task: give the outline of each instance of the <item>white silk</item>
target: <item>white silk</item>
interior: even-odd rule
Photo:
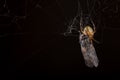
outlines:
[[[83,34],[82,33],[79,37],[79,39],[81,47],[81,51],[83,55],[85,62],[85,64],[89,67],[93,67],[93,66],[97,67],[99,62],[98,58],[97,57],[95,49],[93,45],[89,39],[89,37]]]

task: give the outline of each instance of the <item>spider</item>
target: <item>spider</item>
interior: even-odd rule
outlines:
[[[94,23],[92,21],[93,27],[92,29],[92,27],[88,25],[83,28],[81,26],[80,29],[81,33],[89,37],[89,38],[92,43],[92,40],[96,42],[96,43],[100,43],[98,41],[94,39],[94,35],[96,31],[96,29]]]
[[[94,37],[94,33],[96,32],[94,28],[94,30],[88,25],[86,26],[85,26],[84,30],[83,27],[80,31],[85,35],[88,36],[91,42],[93,41],[91,40],[96,40],[92,37]]]

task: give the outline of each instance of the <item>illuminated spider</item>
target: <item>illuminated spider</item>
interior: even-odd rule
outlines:
[[[94,30],[93,30],[89,25],[85,26],[84,30],[82,27],[80,31],[85,35],[89,37],[89,38],[92,43],[92,40],[96,41],[94,38],[94,34],[96,31],[94,26]]]
[[[89,37],[89,38],[92,43],[92,40],[96,42],[96,43],[100,43],[98,41],[94,39],[94,35],[96,31],[95,25],[91,19],[90,20],[92,24],[93,28],[91,26],[87,25],[83,28],[83,26],[82,22],[83,22],[81,17],[80,24],[80,29],[81,33]]]

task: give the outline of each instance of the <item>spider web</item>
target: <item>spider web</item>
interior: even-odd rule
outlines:
[[[0,25],[2,29],[5,26],[5,27],[9,27],[13,25],[13,24],[16,25],[16,29],[20,30],[24,27],[24,23],[27,17],[32,11],[33,10],[36,8],[44,8],[50,5],[51,4],[45,3],[48,2],[48,0],[23,0],[19,1],[19,0],[18,1],[14,0],[11,1],[7,0],[0,0]],[[76,6],[74,7],[78,7],[78,2],[79,1],[80,3],[81,9],[85,11],[86,12],[90,12],[88,13],[92,15],[91,16],[94,22],[95,22],[96,28],[98,31],[101,28],[103,30],[107,29],[112,30],[120,30],[119,26],[118,28],[119,20],[115,20],[119,17],[120,17],[119,13],[120,11],[119,12],[120,5],[119,7],[120,1],[118,0],[91,0],[93,1],[89,0],[84,0],[86,1],[85,6],[82,6],[81,4],[82,0],[76,1]],[[65,28],[69,28],[66,30],[68,31],[70,30],[69,34],[70,32],[71,34],[71,30],[72,29],[74,33],[74,30],[76,31],[75,26],[76,28],[79,24],[79,19],[77,15],[78,11],[74,12],[74,17],[66,17]],[[60,0],[56,0],[56,3],[60,8],[62,12],[63,7],[64,8],[61,4],[62,3],[64,3],[64,1]],[[109,18],[112,21],[110,22],[109,21],[105,23]],[[49,1],[52,5],[53,3],[53,1]],[[105,16],[101,15],[103,14],[107,15]],[[3,33],[3,32],[1,28],[1,33]],[[74,26],[74,28],[72,27],[71,29],[71,25],[72,26]],[[114,24],[111,24],[109,23],[113,23]],[[76,32],[75,31],[75,34],[76,36]],[[107,17],[105,18],[102,17]],[[113,27],[110,26],[115,26]],[[12,4],[12,8],[11,6]],[[79,29],[78,27],[77,29]],[[15,3],[12,3],[13,2]],[[112,14],[109,14],[110,13]]]
[[[104,30],[120,30],[119,25],[118,25],[120,20],[118,20],[118,17],[120,17],[119,13],[120,11],[119,12],[120,5],[119,7],[120,1],[118,0],[94,0],[90,1],[92,0],[87,0],[81,1],[83,0],[78,0],[79,3],[80,1],[80,4],[75,6],[79,7],[80,5],[80,9],[78,9],[76,14],[80,14],[81,10],[83,11],[83,15],[86,14],[90,15],[92,19],[95,24],[96,28],[96,31],[95,38],[97,34],[98,35],[101,36],[99,40],[101,41],[99,42],[103,42],[103,36],[104,36],[103,34]],[[66,27],[66,31],[64,33],[65,37],[66,35],[69,36],[78,36],[78,33],[77,35],[73,33],[75,32],[73,31],[79,30],[79,19],[76,18],[79,16],[75,15],[74,17],[70,18],[70,16],[65,18],[67,19]],[[63,8],[61,4],[63,2],[59,0],[60,1],[56,0],[57,4],[59,5],[62,10]],[[75,3],[79,4],[77,2]],[[71,19],[68,19],[69,18]]]

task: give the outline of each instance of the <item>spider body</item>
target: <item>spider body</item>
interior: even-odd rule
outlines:
[[[81,29],[81,31],[84,35],[88,36],[91,42],[93,41],[91,40],[94,40],[93,36],[94,38],[95,29],[93,30],[88,24],[87,27],[86,25],[84,29]]]

